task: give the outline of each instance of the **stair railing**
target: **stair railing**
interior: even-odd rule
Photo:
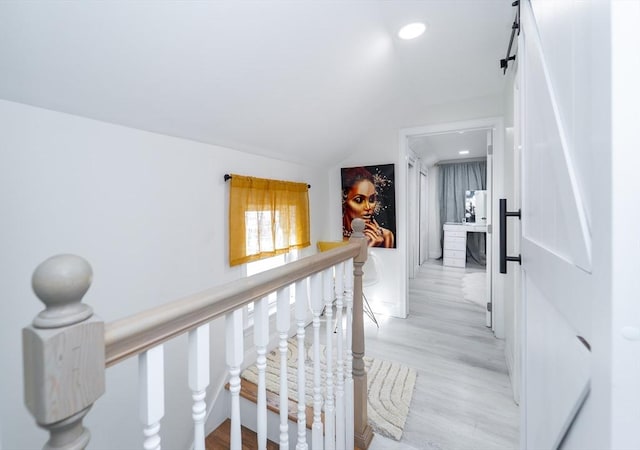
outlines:
[[[355,219],[349,245],[323,252],[253,276],[217,287],[106,324],[81,300],[91,285],[92,271],[88,262],[75,255],[59,255],[48,259],[36,268],[32,281],[34,292],[46,307],[23,332],[25,404],[38,423],[51,434],[46,449],[84,449],[90,440],[90,432],[81,424],[92,405],[105,391],[105,369],[137,355],[139,363],[140,411],[145,450],[161,449],[161,420],[164,415],[164,358],[163,343],[188,332],[188,382],[193,401],[191,413],[194,425],[194,450],[203,450],[205,441],[206,391],[209,384],[209,322],[225,315],[226,337],[226,358],[231,398],[231,449],[242,449],[239,399],[240,373],[244,355],[242,308],[254,301],[254,336],[257,356],[258,384],[257,430],[259,448],[266,448],[265,360],[269,336],[268,295],[277,292],[277,330],[280,338],[278,349],[281,356],[286,356],[289,321],[289,286],[296,285],[296,319],[299,353],[298,381],[299,385],[297,450],[306,449],[304,324],[308,307],[313,315],[313,340],[314,368],[312,449],[367,448],[373,436],[367,420],[367,384],[364,366],[364,337],[362,299],[362,267],[367,257],[367,244],[363,233],[364,221]],[[320,314],[324,306],[327,322],[327,356],[332,354],[332,303],[334,294],[337,299],[338,330],[336,370],[333,374],[332,357],[327,357],[328,372],[322,387],[319,369],[319,328]],[[281,376],[279,441],[281,450],[288,449],[287,376]],[[343,322],[341,318],[343,297],[346,305],[346,356],[342,351]],[[325,413],[324,425],[320,420],[323,402]],[[286,362],[283,358],[281,369],[286,371]],[[338,389],[334,393],[334,375]]]

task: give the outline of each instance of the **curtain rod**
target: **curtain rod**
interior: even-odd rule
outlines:
[[[225,182],[232,178],[233,177],[229,174],[224,174],[224,180]],[[308,186],[306,187],[311,188],[311,185],[309,184],[306,185]]]
[[[512,3],[512,6],[517,8],[513,24],[512,25],[512,30],[507,50],[506,57],[500,60],[500,66],[503,70],[503,74],[506,74],[507,69],[509,61],[512,61],[516,59],[516,54],[510,55],[516,30],[519,36],[520,32],[520,0],[517,0]]]
[[[486,157],[478,157],[474,158],[467,158],[461,159],[445,160],[439,161],[433,165],[437,166],[445,164],[451,164],[464,163],[473,162],[486,161]]]

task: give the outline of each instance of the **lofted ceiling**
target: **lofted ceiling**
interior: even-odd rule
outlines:
[[[504,80],[498,61],[505,56],[513,14],[510,0],[433,0],[249,1],[237,0],[195,1],[3,1],[0,5],[0,98],[141,129],[285,159],[327,165],[340,161],[348,150],[375,127],[397,135],[398,128],[416,126],[416,112],[437,105],[502,93]],[[395,34],[403,24],[420,20],[427,24],[426,34],[412,41],[401,41]]]

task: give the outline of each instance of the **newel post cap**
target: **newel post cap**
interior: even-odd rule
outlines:
[[[365,224],[364,220],[359,218],[355,218],[351,223],[352,227],[352,236],[354,235],[357,237],[364,237],[364,234]]]
[[[92,270],[90,264],[84,259],[78,256],[70,254],[61,254],[49,258],[40,264],[35,270],[32,277],[32,288],[37,297],[44,303],[46,308],[37,315],[33,322],[34,328],[58,328],[74,324],[87,319],[92,316],[93,312],[91,307],[81,302],[83,297],[90,287],[92,279]]]
[[[365,221],[360,218],[356,218],[351,222],[352,232],[349,241],[354,242],[360,241],[361,245],[361,249],[360,254],[353,260],[356,262],[360,262],[364,263],[367,259],[368,253],[368,244],[366,238],[364,234],[365,225]]]

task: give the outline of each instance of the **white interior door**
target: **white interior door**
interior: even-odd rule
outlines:
[[[521,96],[522,164],[522,227],[521,231],[523,314],[524,319],[523,342],[522,440],[522,449],[554,449],[560,446],[589,391],[591,375],[589,342],[591,338],[591,300],[594,278],[591,274],[591,237],[588,224],[588,207],[579,182],[585,167],[575,160],[580,157],[572,146],[571,132],[567,127],[572,124],[575,112],[566,100],[567,92],[560,93],[566,98],[558,99],[558,92],[574,74],[556,66],[554,56],[566,49],[563,45],[571,46],[570,35],[567,41],[557,38],[551,51],[542,44],[539,25],[529,2],[522,2],[522,28],[518,51]],[[517,264],[510,263],[508,270],[518,270]],[[548,52],[552,53],[551,62],[547,58]]]

